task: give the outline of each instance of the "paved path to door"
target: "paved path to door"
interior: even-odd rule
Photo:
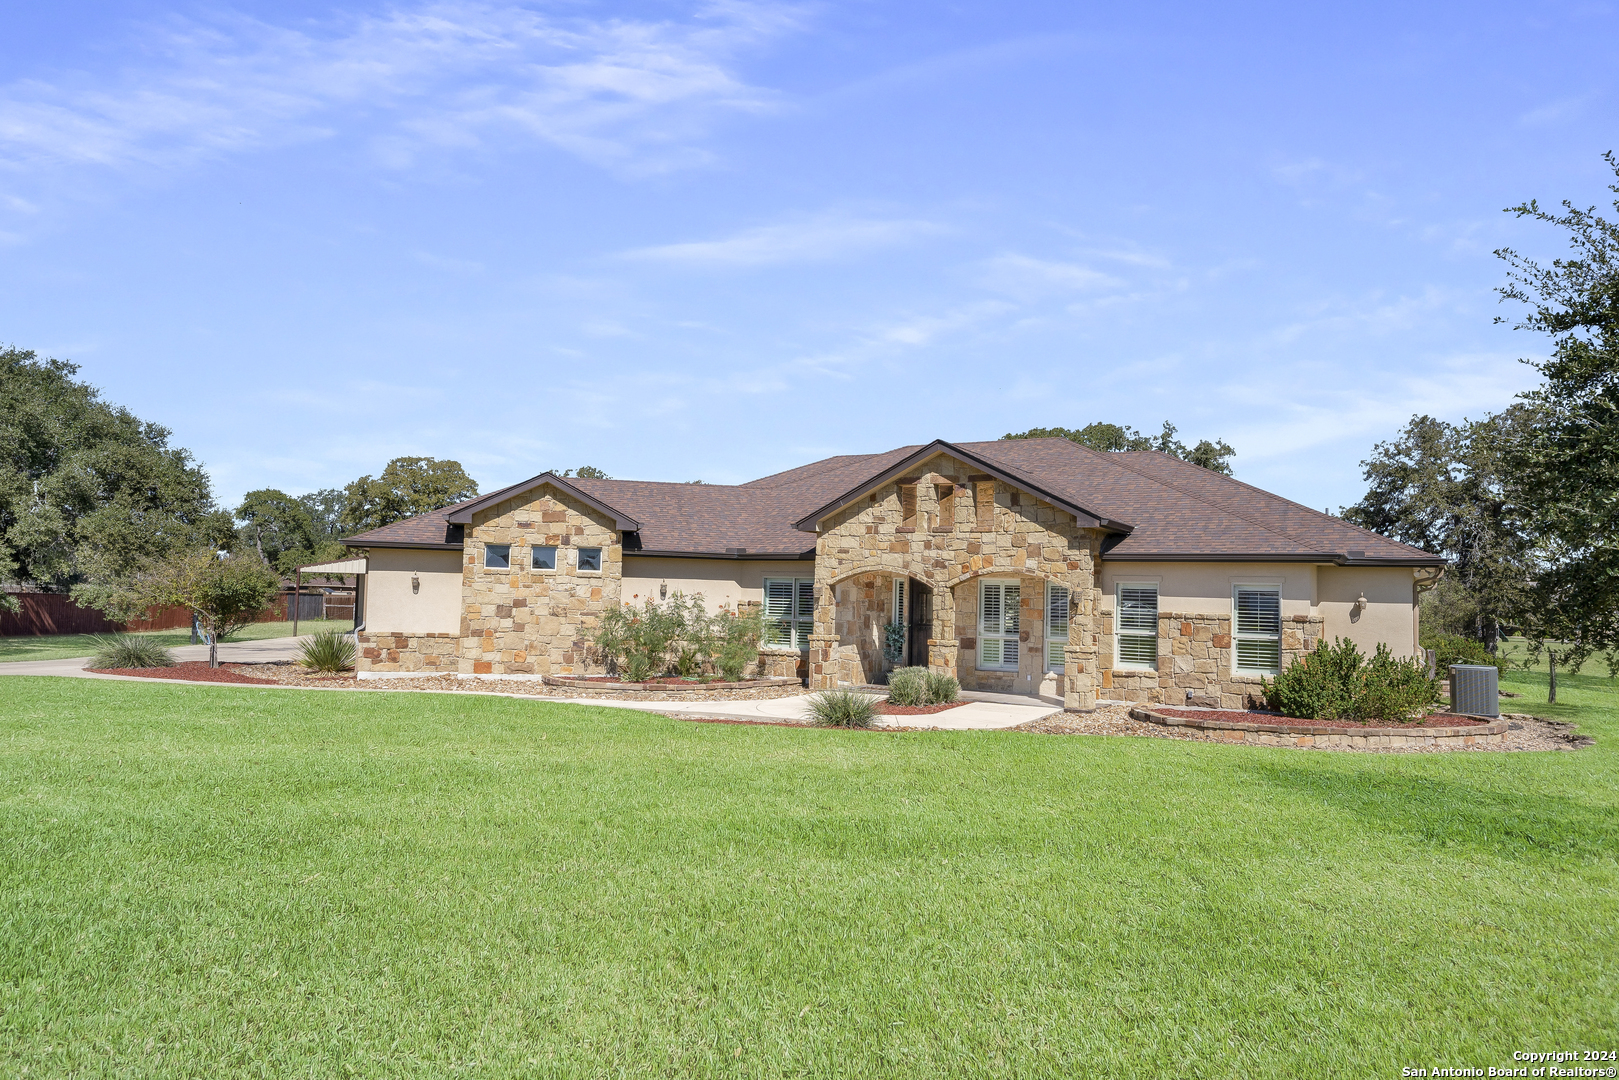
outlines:
[[[537,698],[505,693],[495,695],[524,700],[627,709],[680,716],[773,722],[801,722],[808,719],[807,695],[763,700],[721,701],[619,701],[595,698]],[[936,714],[906,717],[882,717],[878,724],[885,727],[928,727],[953,730],[1010,728],[1062,711],[1059,707],[1032,699],[998,695],[964,694],[970,704]],[[297,655],[299,638],[279,638],[220,644],[219,651],[221,662],[250,663],[292,659]],[[34,675],[134,681],[122,676],[106,675],[84,670],[89,658],[0,663],[0,675]],[[207,645],[175,647],[171,651],[178,660],[207,660]],[[388,680],[378,680],[358,689],[338,692],[372,692],[396,689],[387,685]],[[208,684],[167,680],[144,680],[191,686]],[[495,693],[474,691],[409,691],[445,693]],[[301,687],[265,687],[269,689],[312,689]]]

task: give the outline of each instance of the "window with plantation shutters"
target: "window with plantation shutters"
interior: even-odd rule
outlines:
[[[1120,583],[1117,587],[1115,627],[1116,638],[1115,667],[1156,669],[1158,656],[1158,588],[1156,584],[1138,583]]]
[[[983,581],[980,586],[978,668],[989,670],[1017,670],[1019,658],[1019,614],[1020,588],[1018,584],[1009,582]]]
[[[1273,674],[1280,671],[1280,656],[1281,622],[1279,588],[1275,586],[1236,586],[1234,592],[1233,632],[1234,671],[1245,674]]]
[[[1047,670],[1060,673],[1065,670],[1065,649],[1068,642],[1070,611],[1070,592],[1067,587],[1054,583],[1047,583],[1046,634]]]
[[[807,650],[813,626],[814,608],[813,578],[767,578],[764,582],[764,626],[763,643],[771,647]]]

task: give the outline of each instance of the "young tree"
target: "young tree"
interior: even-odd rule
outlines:
[[[174,552],[153,562],[132,577],[122,591],[115,609],[127,619],[152,607],[185,606],[192,611],[209,639],[209,667],[218,667],[217,641],[251,623],[267,608],[280,589],[280,576],[265,563],[248,554],[222,557],[210,547]]]
[[[0,582],[71,591],[79,602],[99,607],[117,591],[117,582],[145,560],[191,545],[227,543],[233,527],[230,515],[215,507],[207,476],[187,451],[169,445],[170,432],[102,400],[97,389],[75,379],[77,364],[53,359],[39,360],[32,351],[0,348]],[[0,605],[13,606],[12,598],[0,591]]]
[[[1565,642],[1564,663],[1577,663],[1593,652],[1608,652],[1611,666],[1619,641],[1619,220],[1605,220],[1593,207],[1581,210],[1564,200],[1561,212],[1547,211],[1531,200],[1506,212],[1566,230],[1572,254],[1545,266],[1506,247],[1495,253],[1509,265],[1508,284],[1498,290],[1503,299],[1525,303],[1531,310],[1513,327],[1551,335],[1550,357],[1525,360],[1545,377],[1542,386],[1519,396],[1532,420],[1500,445],[1509,480],[1507,496],[1533,543],[1537,565],[1532,608],[1526,612],[1526,627],[1536,645]],[[1611,151],[1603,157],[1619,178],[1619,158]],[[1619,182],[1609,186],[1619,196]]]
[[[1237,452],[1223,440],[1202,440],[1190,449],[1175,438],[1177,428],[1166,420],[1158,437],[1143,435],[1131,427],[1104,422],[1095,422],[1080,429],[1054,428],[1033,428],[1024,432],[1004,434],[1003,439],[1065,438],[1097,450],[1111,452],[1155,450],[1224,475],[1232,475],[1230,460]]]
[[[345,487],[341,527],[346,535],[353,535],[475,497],[478,493],[477,485],[466,473],[459,462],[422,457],[402,457],[391,460],[379,477],[363,476]]]

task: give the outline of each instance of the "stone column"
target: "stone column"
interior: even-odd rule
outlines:
[[[838,641],[837,635],[811,634],[809,638],[809,665],[808,684],[811,690],[823,690],[836,688],[838,679],[838,664],[836,660],[836,649]]]
[[[1098,630],[1100,606],[1100,594],[1087,575],[1071,590],[1069,639],[1064,651],[1065,683],[1064,707],[1066,711],[1089,712],[1096,710],[1097,689],[1101,681],[1098,666],[1100,636]]]
[[[929,650],[928,665],[931,671],[942,673],[959,679],[958,668],[959,642],[955,626],[955,605],[953,588],[940,584],[934,586],[932,631],[928,643]]]

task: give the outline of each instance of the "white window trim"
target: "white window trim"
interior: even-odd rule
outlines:
[[[530,545],[530,561],[529,570],[533,572],[551,574],[557,573],[560,553],[563,549],[555,545]],[[553,565],[549,568],[535,566],[533,551],[537,549],[550,547],[553,553],[552,559]]]
[[[788,624],[788,641],[784,643],[771,643],[761,642],[761,647],[767,650],[804,652],[809,649],[809,637],[814,633],[814,579],[806,577],[765,577],[762,583],[763,604],[767,621],[771,621],[769,614],[769,591],[771,582],[790,582],[793,614],[785,620]],[[803,596],[802,587],[805,583],[809,586],[810,612],[807,616],[799,613],[799,605]]]
[[[1022,581],[1016,578],[983,578],[979,580],[978,611],[978,638],[975,653],[975,669],[983,671],[1001,671],[1016,672],[1019,668],[1023,653],[1022,644],[1019,639],[1021,631],[1020,610],[1015,628],[1009,632],[1004,629],[1005,622],[1003,613],[1002,629],[992,632],[986,631],[984,620],[984,601],[985,585],[1002,585],[1004,602],[1004,587],[1011,586],[1019,589],[1018,604],[1021,609]],[[1019,658],[1012,663],[986,664],[983,659],[985,638],[992,638],[1002,641],[1004,654],[1004,642],[1012,642]]]
[[[1233,582],[1231,596],[1231,669],[1234,675],[1278,675],[1282,667],[1281,584],[1274,581],[1248,579]],[[1278,624],[1276,635],[1238,634],[1238,594],[1243,589],[1275,593],[1277,600]],[[1239,665],[1239,640],[1275,640],[1277,648],[1277,665],[1273,668],[1247,668]]]
[[[1161,609],[1161,595],[1160,580],[1117,580],[1114,585],[1114,650],[1113,667],[1118,670],[1137,671],[1157,671],[1161,642],[1156,629],[1157,617]],[[1127,588],[1152,589],[1155,596],[1154,614],[1155,618],[1155,629],[1151,636],[1154,643],[1154,659],[1152,663],[1128,662],[1123,657],[1122,640],[1125,636],[1136,637],[1146,637],[1146,633],[1138,631],[1127,635],[1121,628],[1123,607],[1120,591]]]
[[[590,575],[604,573],[605,563],[605,546],[585,545],[571,548],[575,554],[575,573]],[[579,553],[583,547],[587,547],[598,552],[598,558],[602,565],[594,570],[584,569],[580,564]]]
[[[511,560],[511,552],[514,545],[508,544],[494,544],[484,543],[480,564],[482,569],[498,572],[508,572],[512,571]],[[506,567],[496,567],[490,566],[488,561],[490,547],[506,547]]]
[[[1065,649],[1069,639],[1069,629],[1072,623],[1072,590],[1066,585],[1048,581],[1046,585],[1045,632],[1046,671],[1054,673],[1063,674],[1066,669]],[[1059,590],[1068,593],[1068,613],[1064,631],[1059,634],[1052,630],[1053,594]],[[1063,647],[1057,654],[1057,660],[1053,664],[1052,655],[1052,647],[1060,642]]]

